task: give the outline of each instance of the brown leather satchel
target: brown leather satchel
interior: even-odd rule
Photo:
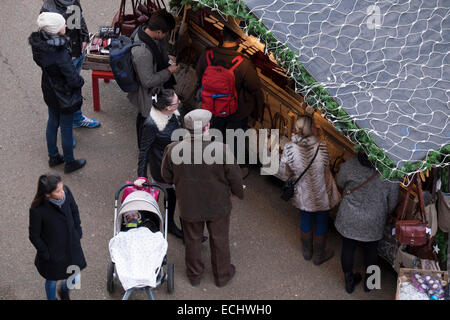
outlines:
[[[426,218],[424,206],[424,202],[422,192],[422,186],[420,176],[416,175],[418,193],[419,201],[419,209],[421,213],[422,217],[424,221],[420,220],[403,220],[406,213],[406,209],[409,197],[411,191],[409,186],[402,208],[399,212],[396,223],[395,228],[395,234],[396,238],[401,244],[413,246],[422,246],[428,243],[427,235],[426,230],[428,224]]]

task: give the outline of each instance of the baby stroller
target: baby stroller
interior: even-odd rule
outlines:
[[[172,294],[174,290],[174,264],[167,262],[167,225],[168,197],[167,192],[164,188],[157,184],[149,183],[144,183],[142,188],[136,188],[133,183],[127,183],[119,188],[115,195],[114,220],[114,237],[110,242],[111,261],[108,265],[107,272],[107,291],[112,294],[116,287],[115,283],[118,277],[126,291],[123,300],[127,300],[135,289],[144,289],[147,293],[150,299],[154,300],[151,288],[155,288],[167,281],[168,294]],[[123,236],[128,236],[125,232],[119,233],[124,230],[125,225],[122,223],[124,215],[133,211],[137,211],[141,214],[142,226],[147,227],[150,231],[143,228],[138,228],[132,231],[143,232],[148,235],[158,235],[166,245],[157,253],[160,261],[162,261],[161,265],[157,265],[157,270],[152,274],[151,280],[137,277],[138,281],[135,278],[131,288],[129,281],[125,287],[124,274],[118,274],[118,270],[114,258],[118,256],[113,254],[119,250],[112,251],[113,241]],[[157,201],[160,190],[164,195],[164,201],[165,213],[163,218]],[[140,248],[137,250],[147,250],[148,244],[152,244],[152,240],[145,245],[138,243],[132,248]],[[118,200],[122,191],[124,191],[119,211],[118,208]],[[123,266],[124,259],[121,259],[120,265]],[[146,265],[146,272],[150,271]]]

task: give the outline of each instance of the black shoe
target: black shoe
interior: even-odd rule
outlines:
[[[356,285],[360,283],[362,279],[362,277],[360,273],[345,273],[345,286],[346,292],[350,294],[353,293],[354,290]]]
[[[53,157],[49,157],[49,167],[53,168],[54,167],[60,164],[64,163],[64,157],[62,155],[58,154],[58,155]]]
[[[74,162],[66,163],[65,166],[64,172],[66,173],[70,173],[82,168],[83,167],[85,166],[86,162],[86,160],[84,159],[80,159],[76,160],[72,161]]]
[[[369,292],[372,290],[368,288],[367,283],[368,275],[366,275],[364,280],[363,287],[363,288],[365,292]]]
[[[70,296],[69,291],[65,291],[61,289],[63,288],[59,288],[58,291],[59,296],[61,300],[70,300]]]

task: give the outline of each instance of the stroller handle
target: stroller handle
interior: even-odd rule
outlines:
[[[152,187],[156,188],[160,190],[164,193],[164,200],[165,202],[168,201],[168,195],[167,190],[163,187],[157,184],[153,183],[147,183],[147,182],[142,184],[143,187]],[[117,201],[121,192],[127,187],[133,186],[137,186],[133,183],[129,183],[121,186],[118,190],[115,195],[115,199],[117,203]]]

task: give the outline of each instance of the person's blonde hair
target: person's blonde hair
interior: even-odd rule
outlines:
[[[314,134],[314,117],[313,119],[314,110],[312,107],[308,106],[305,110],[305,114],[300,116],[299,117],[295,124],[296,132],[301,135],[306,137]]]

